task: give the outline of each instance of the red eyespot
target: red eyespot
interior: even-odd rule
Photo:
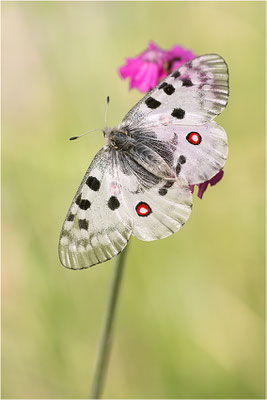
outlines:
[[[195,132],[190,132],[186,137],[187,141],[192,144],[195,145],[197,145],[201,143],[202,139],[199,133]]]
[[[141,203],[138,203],[136,207],[136,211],[139,216],[143,217],[147,216],[152,213],[152,211],[148,204],[143,202],[139,202]]]

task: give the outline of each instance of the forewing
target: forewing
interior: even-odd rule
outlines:
[[[99,263],[109,260],[121,252],[127,244],[132,231],[132,224],[129,217],[121,206],[122,201],[122,197],[114,178],[116,165],[112,163],[112,150],[107,145],[98,152],[91,164],[76,194],[63,225],[59,243],[59,255],[62,265],[68,268],[77,269],[86,268]]]
[[[165,125],[175,124],[184,125],[201,125],[213,119],[216,115],[220,114],[227,104],[229,95],[228,74],[227,64],[222,57],[216,54],[209,54],[198,57],[193,60],[188,62],[172,73],[167,78],[161,82],[143,98],[127,113],[122,122],[121,127],[134,125],[136,127],[139,125],[146,127],[160,124]]]

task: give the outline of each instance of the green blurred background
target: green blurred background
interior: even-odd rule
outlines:
[[[3,184],[2,353],[2,398],[86,398],[89,392],[109,283],[114,265],[113,260],[88,270],[70,271],[60,265],[57,254],[59,232],[71,201],[93,156],[104,144],[103,135],[96,132],[76,142],[67,141],[69,137],[91,129],[103,127],[107,94],[111,97],[108,119],[110,125],[116,125],[141,96],[140,92],[128,90],[128,82],[119,79],[117,70],[127,56],[134,56],[146,48],[149,39],[166,49],[177,43],[199,55],[212,52],[220,53],[230,65],[230,103],[217,121],[225,128],[229,138],[229,155],[223,180],[216,186],[209,189],[201,201],[195,195],[192,215],[181,231],[164,240],[147,243],[133,238],[130,245],[116,322],[114,341],[104,394],[104,398],[264,398],[264,83],[264,25],[265,3],[258,2],[2,2],[2,180]]]

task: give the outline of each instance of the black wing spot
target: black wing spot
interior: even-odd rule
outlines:
[[[98,191],[100,187],[100,181],[96,178],[92,176],[89,176],[87,180],[86,179],[86,183],[90,189],[94,191]]]
[[[169,95],[173,94],[175,92],[175,88],[170,84],[168,84],[165,82],[163,82],[159,87],[159,89],[163,89],[166,94]]]
[[[114,211],[115,210],[118,208],[119,208],[120,204],[119,199],[118,201],[117,197],[113,196],[112,195],[108,201],[108,207],[112,210]]]
[[[176,79],[177,78],[180,76],[180,72],[177,70],[175,71],[171,74],[172,77]]]
[[[88,230],[88,225],[89,225],[87,220],[85,219],[80,219],[78,220],[79,228],[82,229]]]
[[[159,87],[159,89],[163,89],[167,86],[169,85],[165,82],[163,82]]]
[[[79,205],[81,200],[81,193],[77,198],[75,202],[78,206]]]
[[[75,215],[71,213],[70,213],[67,219],[67,221],[73,221],[75,217]]]
[[[160,194],[158,195],[165,196],[167,194],[168,190],[167,189],[163,187],[164,188],[160,188],[158,192]]]
[[[179,119],[183,119],[185,115],[185,111],[183,109],[179,108],[175,108],[172,112],[172,114],[171,115],[176,118]]]
[[[177,163],[176,170],[176,175],[178,176],[181,170],[181,164],[179,163]]]
[[[179,163],[184,164],[186,161],[186,157],[183,155],[182,154],[179,158]]]
[[[82,199],[79,205],[79,208],[83,210],[87,210],[91,205],[91,202],[90,201],[86,199]]]
[[[184,79],[182,80],[183,82],[183,86],[188,87],[194,86],[193,85],[193,84],[191,80],[189,79]]]
[[[146,106],[152,109],[154,109],[158,108],[161,104],[160,102],[155,99],[151,97],[149,97],[145,100],[145,104],[148,105]]]
[[[173,186],[173,184],[176,182],[172,181],[167,181],[163,187],[168,189]]]
[[[164,91],[167,95],[171,95],[175,92],[175,88],[170,84],[169,84],[163,89]]]

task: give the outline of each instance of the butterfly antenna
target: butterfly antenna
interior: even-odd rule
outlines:
[[[87,134],[95,131],[99,131],[103,132],[103,129],[93,129],[95,130],[91,130],[87,132],[85,132],[85,133],[78,136],[74,136],[69,138],[69,140],[75,140]],[[107,104],[105,114],[105,126],[107,129],[107,122],[106,124],[107,118],[107,112],[110,99],[108,95],[107,98]]]
[[[85,133],[78,136],[74,136],[69,138],[69,140],[74,140],[79,138],[87,134],[95,131],[99,131],[103,132],[103,129],[93,129],[95,130],[91,130],[87,132],[85,132]]]
[[[107,96],[107,104],[105,114],[105,128],[107,128],[107,112],[110,100],[110,98],[111,97]]]

